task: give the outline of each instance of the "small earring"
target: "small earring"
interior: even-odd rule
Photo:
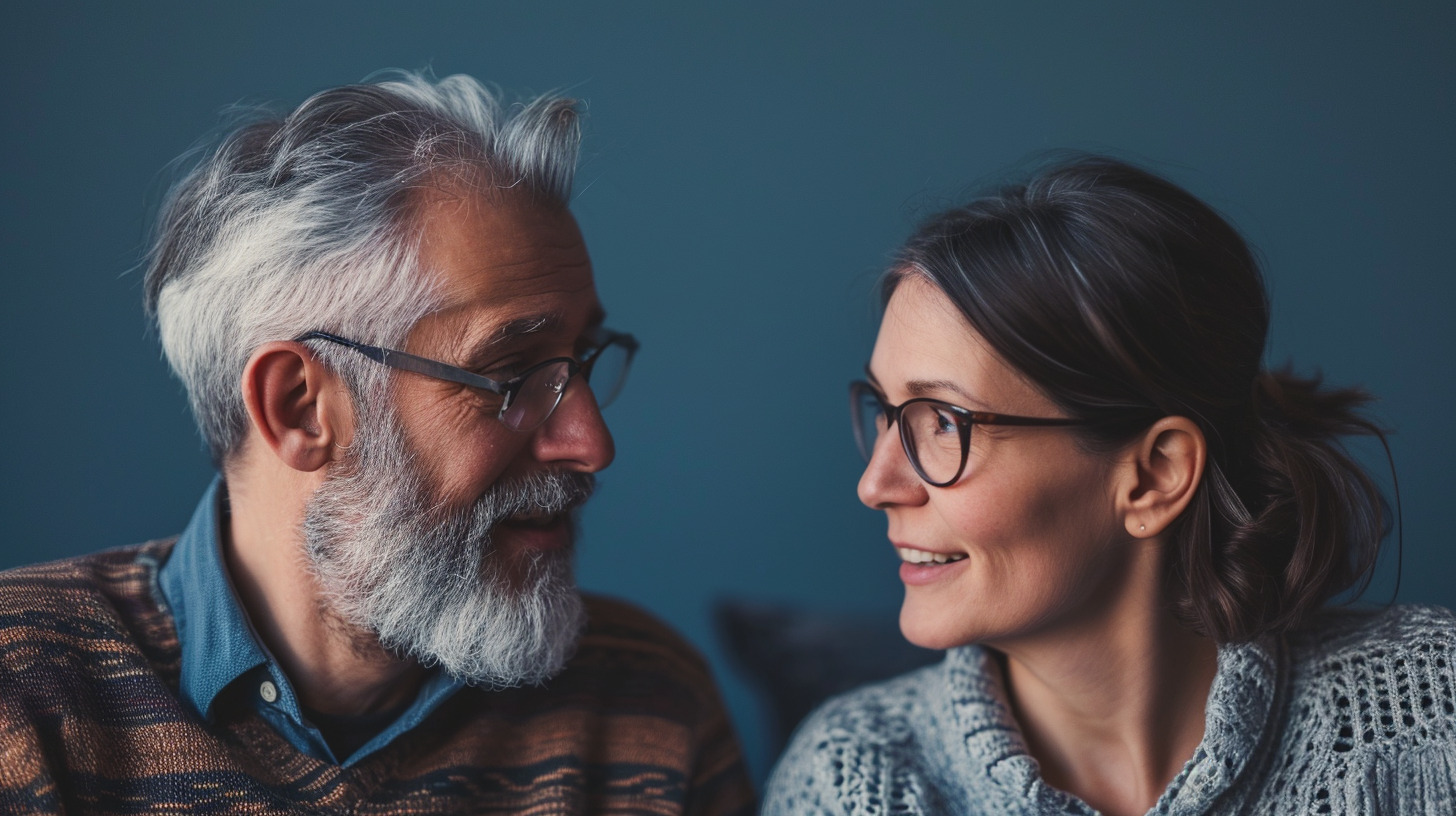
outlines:
[[[1145,525],[1141,525],[1140,523],[1139,530],[1141,531],[1145,531]]]

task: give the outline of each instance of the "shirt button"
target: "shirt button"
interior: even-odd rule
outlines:
[[[267,703],[274,703],[278,697],[278,690],[274,683],[268,680],[264,680],[259,687],[259,693],[262,699]]]

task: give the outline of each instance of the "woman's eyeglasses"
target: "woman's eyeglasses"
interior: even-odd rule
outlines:
[[[908,460],[919,477],[932,486],[945,487],[955,483],[965,471],[973,426],[978,424],[1024,426],[1071,426],[1087,424],[1079,420],[1059,418],[1035,418],[974,411],[933,398],[915,398],[898,405],[890,405],[874,385],[864,381],[855,381],[850,384],[850,405],[856,442],[866,462],[870,462],[878,437],[898,422],[900,440]]]

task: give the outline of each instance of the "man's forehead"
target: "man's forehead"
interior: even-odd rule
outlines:
[[[489,347],[533,335],[556,335],[564,331],[578,332],[599,324],[604,316],[596,294],[589,255],[575,222],[566,208],[540,204],[523,195],[482,197],[439,192],[422,197],[419,214],[421,227],[420,260],[425,273],[434,276],[441,302],[430,323],[451,326],[455,341],[471,348]]]
[[[537,202],[523,193],[486,196],[440,193],[424,194],[416,212],[420,234],[419,252],[426,269],[447,277],[482,277],[505,281],[536,277],[553,271],[590,273],[590,263],[582,236],[571,213],[565,207]]]

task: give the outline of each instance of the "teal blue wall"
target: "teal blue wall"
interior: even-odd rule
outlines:
[[[603,3],[274,3],[31,3],[9,6],[0,51],[7,79],[0,115],[0,394],[0,514],[5,522],[0,568],[123,544],[178,531],[210,474],[183,400],[143,322],[137,261],[166,164],[215,126],[220,108],[244,100],[300,101],[311,92],[393,66],[469,73],[518,92],[564,89],[588,101],[587,135],[576,204],[614,325],[636,332],[645,345],[631,387],[608,415],[621,451],[588,515],[580,571],[584,585],[634,599],[672,622],[711,656],[758,775],[767,768],[759,711],[712,641],[707,609],[712,598],[735,594],[892,615],[900,590],[881,519],[854,500],[858,463],[848,436],[843,387],[866,359],[875,329],[868,284],[918,217],[1032,152],[1053,147],[1108,148],[1153,164],[1230,214],[1267,258],[1275,311],[1271,358],[1375,389],[1393,438],[1404,494],[1406,553],[1401,599],[1456,605],[1456,522],[1440,508],[1456,490],[1452,473],[1456,283],[1450,246],[1456,215],[1456,4],[1440,3],[1121,4],[1099,11],[1084,3],[789,4],[665,4],[608,11]]]

